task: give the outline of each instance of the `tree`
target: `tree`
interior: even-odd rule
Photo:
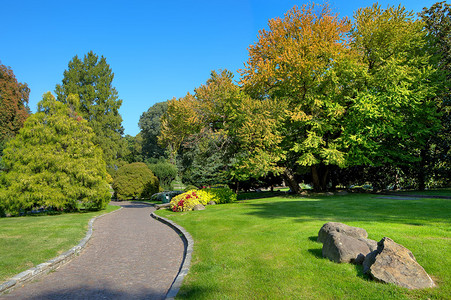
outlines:
[[[233,81],[233,74],[226,70],[218,72],[212,71],[211,76],[206,83],[195,89],[195,95],[189,94],[182,99],[169,101],[168,110],[162,119],[162,128],[160,139],[177,151],[172,152],[173,160],[178,151],[179,155],[178,164],[184,180],[188,183],[196,185],[227,184],[234,180],[244,180],[250,177],[260,177],[271,171],[276,172],[280,171],[275,163],[281,154],[280,149],[277,145],[280,140],[277,121],[281,113],[276,111],[275,101],[255,101],[243,92]],[[279,102],[276,107],[284,111],[284,106]]]
[[[350,29],[350,23],[347,18],[340,19],[337,14],[333,14],[328,5],[303,5],[300,9],[295,7],[286,13],[284,18],[273,19],[269,21],[269,30],[260,30],[257,43],[249,47],[249,59],[241,73],[243,77],[241,82],[246,92],[254,98],[262,100],[272,99],[281,103],[287,102],[290,108],[284,120],[283,139],[281,146],[287,156],[279,164],[285,168],[284,174],[287,181],[294,192],[300,192],[299,185],[294,180],[293,171],[299,166],[309,167],[312,174],[315,190],[325,190],[328,182],[329,167],[334,165],[342,167],[346,165],[346,145],[342,138],[342,125],[348,103],[344,100],[354,93],[356,86],[360,83],[356,75],[358,69],[355,65],[355,55],[350,49],[350,43],[347,35]]]
[[[413,166],[422,171],[425,164],[421,153],[429,147],[429,138],[437,133],[440,126],[440,116],[434,96],[441,85],[440,77],[436,67],[430,63],[430,57],[426,45],[426,33],[423,29],[424,23],[414,17],[414,13],[406,11],[403,6],[383,8],[376,4],[370,7],[360,9],[354,14],[355,23],[352,30],[353,48],[359,52],[362,62],[366,66],[365,85],[351,100],[353,104],[349,112],[351,117],[347,119],[345,136],[349,136],[349,154],[351,163],[363,163],[365,160],[367,165],[378,167],[384,166],[403,167]]]
[[[101,149],[94,145],[93,141],[95,136],[91,128],[87,125],[87,121],[77,114],[78,99],[77,95],[69,95],[64,104],[57,101],[48,91],[38,105],[38,112],[30,116],[26,121],[23,128],[7,145],[4,151],[4,161],[7,171],[1,178],[3,188],[0,193],[0,201],[6,210],[13,214],[42,207],[49,209],[60,209],[72,211],[82,207],[90,209],[103,209],[110,200],[110,196],[105,163],[102,157]]]
[[[4,65],[0,64],[0,158],[1,156],[4,145],[8,140],[16,135],[23,126],[26,119],[29,115],[29,109],[28,104],[30,91],[26,83],[19,83],[16,78],[12,70]]]
[[[439,105],[439,109],[442,114],[441,119],[441,128],[437,135],[431,136],[430,147],[422,152],[422,157],[424,161],[424,166],[429,172],[429,181],[433,184],[448,184],[451,177],[451,103],[451,6],[444,1],[436,3],[429,8],[424,8],[422,12],[419,14],[425,24],[427,32],[428,40],[427,46],[431,55],[431,60],[443,73],[443,80],[444,86],[440,88],[435,98]]]
[[[126,148],[125,142],[122,138],[123,132],[122,119],[119,113],[119,109],[123,101],[118,98],[118,94],[112,83],[114,76],[110,67],[103,56],[99,57],[91,51],[85,55],[83,61],[76,56],[68,63],[68,69],[64,71],[62,83],[57,85],[55,90],[58,101],[65,103],[69,94],[75,94],[79,96],[80,100],[80,105],[79,107],[81,116],[86,119],[96,135],[94,143],[101,147],[109,171],[114,170],[118,164],[118,160],[121,160]]]
[[[161,127],[160,134],[158,137],[159,144],[166,148],[168,152],[170,162],[175,165],[177,154],[184,140],[193,133],[199,131],[201,125],[198,117],[194,110],[194,103],[196,100],[189,92],[185,97],[178,99],[174,98],[168,101],[168,108],[165,114],[161,118]]]
[[[143,148],[143,138],[141,132],[134,136],[126,135],[124,138],[126,142],[127,147],[127,151],[125,155],[124,156],[124,160],[128,162],[128,163],[139,162],[143,162],[145,159],[142,148]]]
[[[150,198],[154,193],[158,193],[160,188],[158,179],[152,172],[145,163],[139,162],[125,165],[119,168],[116,173],[113,184],[113,188],[118,199],[123,200],[130,198],[134,199],[143,198]]]
[[[160,147],[158,143],[158,135],[160,134],[161,122],[161,117],[164,115],[168,108],[168,101],[156,103],[152,106],[145,112],[141,116],[138,124],[141,130],[142,137],[143,143],[142,147],[143,149],[143,155],[147,158],[157,158],[165,156],[164,148]]]
[[[161,159],[155,163],[149,164],[147,165],[159,180],[161,186],[166,190],[170,190],[171,188],[171,183],[176,179],[178,172],[177,167],[174,165],[163,159]]]

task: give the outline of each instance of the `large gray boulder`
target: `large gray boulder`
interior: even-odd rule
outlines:
[[[323,244],[322,253],[323,257],[329,258],[331,260],[338,263],[347,263],[362,264],[366,255],[378,248],[377,247],[377,242],[375,241],[364,238],[357,238],[345,234],[340,232],[336,232],[332,231],[327,236]]]
[[[419,265],[411,251],[401,245],[398,244],[389,238],[385,237],[378,243],[377,249],[366,256],[363,265],[365,273],[371,276],[375,280],[387,283],[392,283],[410,289],[418,289],[434,287],[435,285],[433,281],[423,268]]]
[[[324,224],[319,231],[317,241],[323,243],[326,239],[329,234],[333,232],[337,232],[342,233],[348,236],[356,238],[367,238],[368,234],[365,229],[356,227],[349,226],[345,224],[337,222],[329,222],[325,224]]]

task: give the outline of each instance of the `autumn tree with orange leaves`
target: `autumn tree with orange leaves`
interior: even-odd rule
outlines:
[[[22,83],[18,82],[12,70],[4,65],[0,64],[0,155],[4,144],[7,140],[16,135],[23,126],[26,119],[29,115],[29,111],[28,104],[30,91],[26,83]]]
[[[311,4],[293,8],[282,18],[269,20],[269,30],[261,30],[257,42],[249,47],[249,59],[241,73],[244,90],[253,97],[262,101],[272,99],[282,102],[287,102],[290,110],[284,121],[284,138],[281,145],[286,152],[286,157],[282,162],[285,178],[294,192],[299,192],[299,185],[292,176],[297,166],[308,167],[311,172],[315,190],[326,190],[330,166],[342,166],[346,165],[345,144],[341,137],[343,119],[347,108],[346,96],[355,92],[355,87],[360,84],[356,73],[360,70],[350,46],[348,35],[351,25],[347,18],[340,18],[332,12],[328,4],[322,5]]]

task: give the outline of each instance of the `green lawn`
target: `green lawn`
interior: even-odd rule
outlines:
[[[301,197],[282,197],[242,201],[232,204],[209,206],[207,210],[182,213],[159,210],[158,214],[173,220],[188,230],[195,240],[193,259],[190,270],[177,297],[183,299],[435,299],[451,299],[451,199],[429,199],[401,200],[379,199],[370,194],[350,194],[345,196]],[[361,266],[334,263],[321,257],[322,244],[316,242],[317,233],[322,225],[331,220],[365,228],[370,238],[378,241],[386,235],[411,250],[419,262],[438,284],[438,288],[412,291],[392,285],[373,282],[363,275]]]
[[[4,218],[0,218],[0,282],[4,281],[13,276],[32,267],[51,259],[68,250],[77,244],[86,235],[89,220],[95,216],[119,209],[119,207],[109,205],[106,210],[96,212],[80,213],[74,213],[46,216],[35,216]]]

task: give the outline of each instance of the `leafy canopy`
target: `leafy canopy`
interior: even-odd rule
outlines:
[[[1,157],[2,150],[6,141],[16,135],[23,126],[26,119],[29,115],[29,111],[28,104],[30,91],[26,83],[19,83],[11,69],[0,63],[0,155]]]

